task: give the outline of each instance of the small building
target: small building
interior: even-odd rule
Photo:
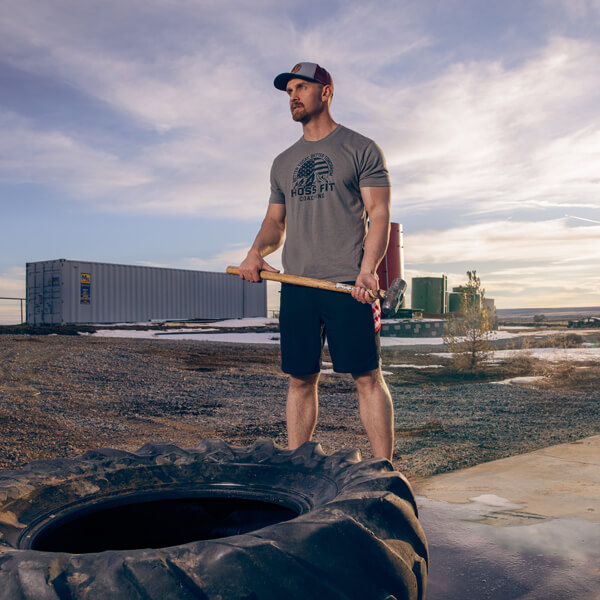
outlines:
[[[163,320],[223,319],[253,317],[265,317],[267,313],[266,282],[254,283],[246,282],[237,277],[223,273],[57,259],[26,264],[26,318],[28,324],[130,323]]]

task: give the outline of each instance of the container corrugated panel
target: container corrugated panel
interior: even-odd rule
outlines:
[[[27,322],[32,324],[99,323],[137,322],[156,320],[245,318],[266,316],[266,283],[251,284],[231,275],[221,273],[77,261],[60,259],[27,264]]]

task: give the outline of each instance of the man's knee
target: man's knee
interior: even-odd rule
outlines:
[[[300,376],[289,376],[289,383],[290,389],[295,390],[307,390],[316,389],[319,379],[320,373],[310,374],[312,375]]]
[[[367,390],[385,387],[385,382],[380,368],[379,368],[362,373],[353,373],[352,376],[358,389],[361,390]]]

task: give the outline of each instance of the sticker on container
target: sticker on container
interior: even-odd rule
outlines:
[[[87,273],[81,273],[80,284],[80,304],[88,305],[91,304],[91,274]]]

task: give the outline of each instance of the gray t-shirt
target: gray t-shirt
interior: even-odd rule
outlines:
[[[354,281],[359,274],[367,228],[367,216],[360,192],[360,187],[390,187],[390,181],[382,152],[373,141],[339,124],[327,137],[315,142],[306,141],[303,137],[274,160],[271,172],[271,190],[270,203],[286,204],[286,238],[283,250],[283,265],[286,273],[335,281]]]

